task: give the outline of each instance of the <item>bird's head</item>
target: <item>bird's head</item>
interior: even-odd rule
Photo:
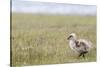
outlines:
[[[71,33],[68,37],[67,40],[76,40],[76,34],[75,33]]]

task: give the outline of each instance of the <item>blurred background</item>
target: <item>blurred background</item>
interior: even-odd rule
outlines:
[[[26,1],[16,0],[12,0],[12,12],[25,13],[41,14],[51,14],[49,15],[56,14],[71,15],[96,15],[96,6],[94,5],[84,5],[70,4],[58,3],[60,4],[56,3],[52,3],[42,2],[38,2],[34,1],[36,2],[30,1]]]

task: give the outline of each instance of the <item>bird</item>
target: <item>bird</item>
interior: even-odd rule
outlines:
[[[71,33],[67,38],[68,42],[69,40],[69,45],[71,49],[79,54],[78,57],[82,57],[81,56],[84,58],[85,58],[85,54],[87,54],[92,47],[92,43],[91,42],[84,39],[78,39],[75,33]]]

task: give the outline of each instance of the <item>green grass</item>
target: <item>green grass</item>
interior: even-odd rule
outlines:
[[[13,13],[12,16],[12,39],[11,37],[12,43],[12,50],[11,48],[12,54],[12,65],[14,66],[31,65],[49,64],[67,63],[87,62],[91,62],[96,61],[96,17],[94,16],[73,16],[55,15],[41,15],[25,14],[21,14]],[[80,38],[84,38],[91,41],[95,47],[88,53],[86,59],[81,58],[77,59],[77,54],[73,52],[70,48],[68,44],[67,38],[68,36],[71,32],[75,32],[78,36]]]

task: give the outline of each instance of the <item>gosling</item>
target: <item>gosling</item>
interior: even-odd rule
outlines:
[[[68,37],[67,39],[69,40],[69,45],[71,49],[79,54],[78,57],[79,57],[83,56],[81,57],[85,58],[85,53],[86,55],[89,51],[91,47],[92,49],[92,43],[91,42],[84,39],[77,39],[77,37],[75,33],[71,33]]]

